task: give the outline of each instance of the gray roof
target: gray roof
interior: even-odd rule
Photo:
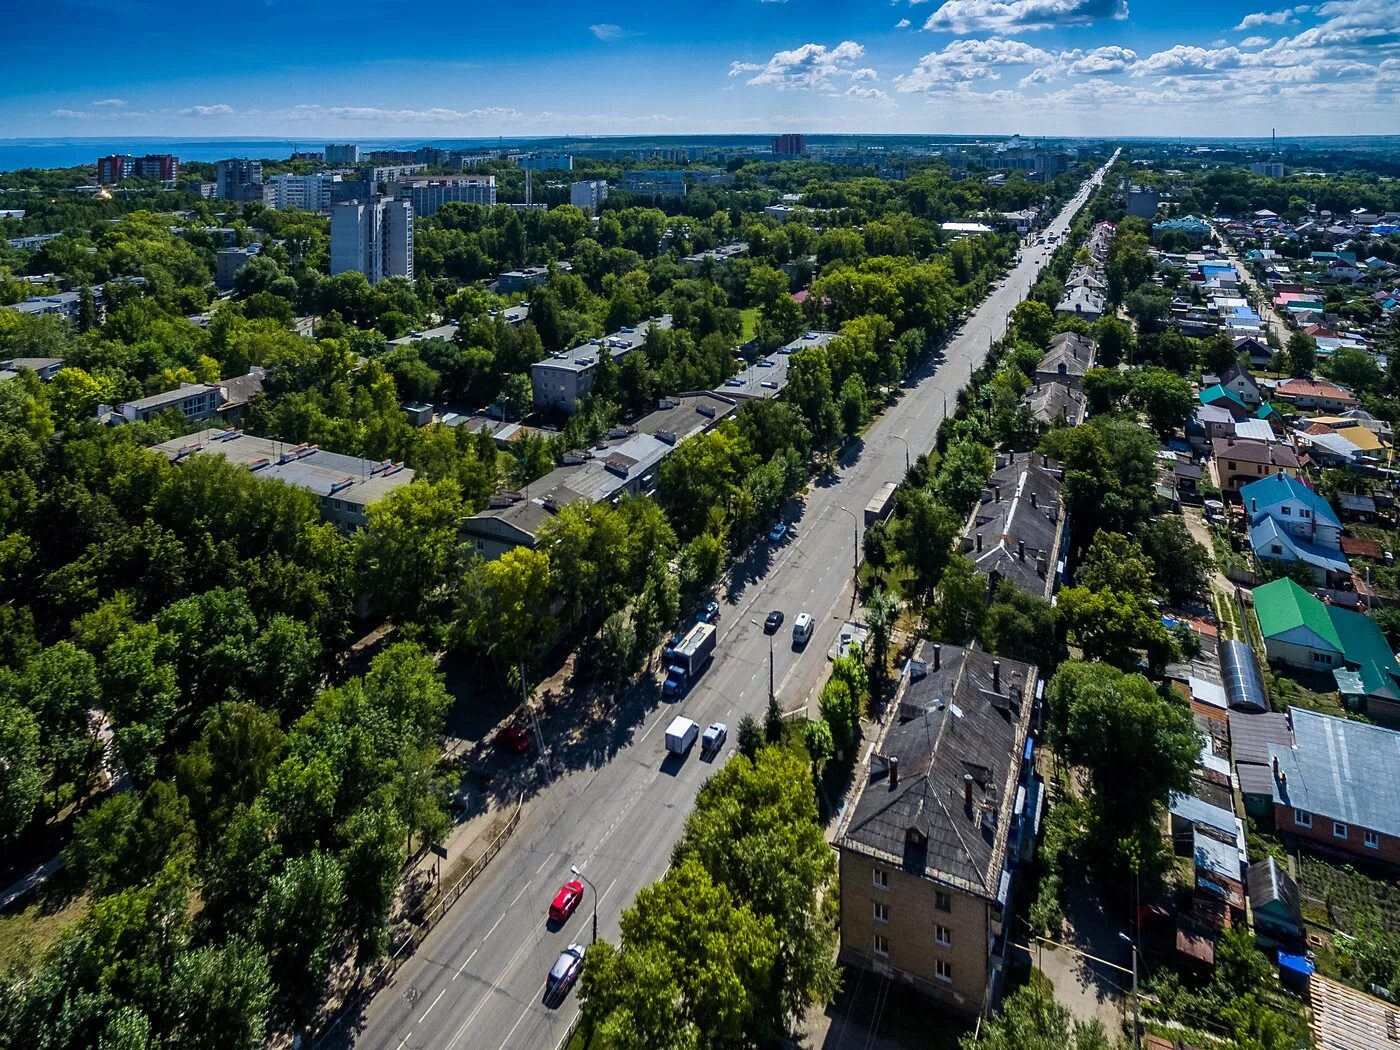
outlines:
[[[1296,883],[1271,855],[1250,866],[1246,875],[1247,892],[1252,906],[1256,908],[1267,903],[1280,902],[1295,919],[1301,916],[1299,891]]]
[[[809,331],[741,370],[718,388],[717,392],[729,398],[751,399],[775,397],[786,385],[790,356],[806,348],[825,345],[835,337],[835,333],[827,331]]]
[[[1193,832],[1193,858],[1197,869],[1219,877],[1227,878],[1237,883],[1242,881],[1240,850],[1233,842],[1226,842],[1203,832],[1198,829]]]
[[[1270,744],[1287,744],[1291,741],[1287,715],[1279,712],[1262,712],[1254,713],[1231,710],[1228,715],[1232,759],[1238,765],[1246,763],[1270,766]]]
[[[1400,833],[1400,732],[1294,707],[1291,713],[1293,725],[1293,746],[1271,744],[1270,755],[1278,758],[1280,775],[1274,782],[1274,802],[1395,837]]]
[[[187,398],[208,392],[217,388],[204,384],[182,383],[175,389],[149,395],[123,403],[122,407],[139,411],[158,408],[177,403]]]
[[[257,437],[234,430],[207,429],[152,446],[152,450],[177,463],[190,455],[206,453],[222,455],[231,462],[245,466],[262,478],[273,478],[310,491],[320,497],[330,497],[361,506],[366,506],[414,478],[413,470],[391,462],[378,462],[323,450],[313,445],[300,445]]]
[[[950,645],[921,642],[902,679],[897,700],[898,718],[891,722],[877,748],[884,762],[897,761],[897,778],[882,763],[856,801],[838,844],[987,900],[998,899],[1019,774],[1039,671],[1032,665]],[[971,777],[973,807],[967,808],[965,788]],[[998,675],[1001,693],[992,689]]]
[[[1023,402],[1035,418],[1043,423],[1050,424],[1063,421],[1068,425],[1077,425],[1082,420],[1086,405],[1084,395],[1076,389],[1060,382],[1044,381],[1036,384],[1026,395]]]
[[[221,409],[247,404],[251,399],[262,391],[266,375],[265,370],[258,366],[254,366],[248,373],[220,381],[219,385],[221,394],[220,403]]]
[[[620,331],[608,334],[596,343],[585,343],[535,363],[535,367],[545,367],[568,371],[585,371],[596,365],[600,354],[607,350],[615,360],[642,346],[650,329],[665,330],[671,328],[671,316],[667,314],[656,319],[643,321],[634,327],[632,332]]]
[[[1190,795],[1176,793],[1171,796],[1169,809],[1172,815],[1193,825],[1198,825],[1215,830],[1234,839],[1236,835],[1236,819],[1233,812]]]
[[[1020,589],[1047,600],[1054,584],[1061,522],[1060,497],[1062,471],[1057,463],[1035,453],[1017,453],[995,471],[983,491],[981,504],[973,510],[966,529],[963,547],[981,575],[1012,580]],[[982,550],[977,549],[977,536],[982,537]]]
[[[1050,349],[1037,366],[1037,375],[1047,375],[1063,374],[1078,379],[1091,367],[1096,348],[1094,341],[1075,332],[1060,332],[1050,340]]]

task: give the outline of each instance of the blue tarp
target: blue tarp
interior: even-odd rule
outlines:
[[[1316,969],[1315,965],[1304,956],[1291,954],[1280,951],[1278,955],[1278,962],[1280,969],[1306,976],[1311,975]]]

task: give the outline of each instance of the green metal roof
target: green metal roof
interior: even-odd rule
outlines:
[[[1239,395],[1233,391],[1219,384],[1217,384],[1199,392],[1199,401],[1205,405],[1210,405],[1222,400],[1226,400],[1241,410],[1248,411],[1247,407]]]
[[[1400,674],[1400,666],[1379,627],[1370,617],[1362,613],[1337,607],[1331,606],[1325,609],[1341,641],[1345,660],[1349,664],[1357,665],[1367,696],[1385,695],[1393,699],[1400,698],[1400,688],[1397,688],[1396,676]]]
[[[1326,606],[1291,579],[1283,578],[1253,589],[1253,595],[1256,615],[1265,638],[1279,635],[1304,625],[1340,652],[1344,651],[1344,646]]]

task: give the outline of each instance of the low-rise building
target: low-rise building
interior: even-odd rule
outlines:
[[[1092,365],[1096,348],[1095,341],[1074,332],[1060,332],[1050,340],[1050,349],[1037,366],[1034,378],[1040,382],[1057,382],[1076,387],[1081,384],[1085,373]]]
[[[1274,395],[1276,399],[1301,410],[1314,410],[1338,413],[1358,407],[1358,400],[1352,392],[1327,381],[1295,378],[1280,382],[1275,388]]]
[[[322,517],[345,530],[353,530],[367,523],[367,506],[414,479],[414,470],[390,461],[378,462],[321,450],[316,445],[296,445],[248,435],[236,430],[207,429],[153,446],[151,450],[178,464],[195,455],[219,455],[263,478],[270,478],[311,492],[317,497]]]
[[[1213,441],[1213,470],[1217,487],[1224,495],[1235,496],[1243,486],[1251,482],[1280,473],[1298,473],[1299,463],[1296,455],[1290,447],[1251,440],[1244,440],[1229,437]]]
[[[52,357],[21,357],[0,360],[0,372],[16,373],[21,370],[34,371],[41,381],[50,381],[64,365],[64,359]]]
[[[1054,590],[1069,537],[1061,497],[1063,471],[1057,463],[1037,453],[1000,454],[995,469],[964,528],[962,547],[980,574],[987,578],[988,596],[994,593],[1002,580],[1009,580],[1024,592],[1048,601]]]
[[[593,447],[568,452],[557,468],[518,492],[504,492],[493,498],[488,508],[462,521],[461,538],[481,558],[494,559],[516,547],[535,547],[541,527],[562,508],[578,501],[615,502],[625,495],[638,495],[652,491],[659,464],[682,440],[709,429],[734,410],[734,402],[709,393],[662,399],[657,410],[630,427],[618,426]]]
[[[553,408],[571,414],[577,411],[581,400],[591,392],[595,373],[601,354],[608,353],[616,360],[643,346],[647,334],[651,329],[666,330],[672,325],[668,314],[653,320],[649,320],[532,364],[531,371],[534,406],[541,408]]]
[[[256,244],[243,247],[231,247],[220,249],[216,255],[216,286],[225,290],[234,288],[237,272],[260,253],[261,246]]]
[[[526,291],[528,288],[546,283],[549,277],[549,271],[547,267],[539,266],[531,266],[501,273],[497,279],[497,289],[502,294],[516,294]]]
[[[1103,316],[1106,306],[1105,297],[1087,288],[1070,288],[1055,309],[1056,314],[1078,317],[1092,323]]]
[[[1292,710],[1292,746],[1271,745],[1275,827],[1281,832],[1311,843],[1329,852],[1339,851],[1367,861],[1400,866],[1400,780],[1395,774],[1400,765],[1400,732],[1297,707]]]
[[[897,715],[877,740],[864,784],[837,834],[841,894],[840,961],[904,983],[960,1012],[976,1015],[992,1008],[1000,994],[1010,948],[1007,926],[1018,879],[1033,857],[1043,787],[1035,773],[1029,725],[1042,686],[1036,666],[978,651],[922,641],[901,678],[894,702]]]

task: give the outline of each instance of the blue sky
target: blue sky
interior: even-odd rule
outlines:
[[[0,136],[251,135],[284,137],[298,143],[389,136],[843,132],[1226,135],[1400,133],[1400,1],[1344,0],[1282,6],[1250,0],[698,0],[429,4],[399,0],[256,0],[232,5],[148,0],[43,0],[6,25],[9,46],[0,73]]]

